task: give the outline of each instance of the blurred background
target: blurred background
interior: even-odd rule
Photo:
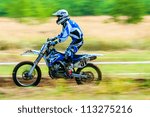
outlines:
[[[99,57],[96,61],[109,62],[141,62],[150,61],[150,0],[78,0],[8,0],[0,0],[0,63],[9,62],[20,62],[24,60],[35,60],[36,56],[26,57],[19,56],[20,54],[29,49],[40,49],[41,45],[45,42],[48,37],[53,37],[57,35],[61,32],[62,27],[56,24],[56,18],[51,15],[59,9],[64,9],[68,10],[70,17],[78,23],[83,31],[85,43],[78,53],[100,53],[105,55],[103,57]],[[89,86],[82,86],[77,87],[76,84],[72,85],[65,81],[55,82],[48,79],[44,80],[38,88],[38,90],[43,90],[44,94],[39,96],[40,92],[35,88],[27,89],[23,92],[12,83],[11,78],[12,71],[15,65],[8,65],[0,64],[0,98],[3,99],[71,99],[150,99],[150,68],[149,64],[140,64],[116,64],[98,65],[103,74],[103,81],[98,87],[90,86],[91,90],[87,91],[86,90]],[[56,46],[57,50],[64,52],[71,40],[70,37],[67,41]],[[41,65],[44,78],[48,76],[47,68]],[[13,91],[17,91],[20,97],[15,96]],[[32,96],[28,94],[28,91],[32,92]],[[54,95],[50,97],[50,92]],[[13,89],[9,89],[13,87]]]
[[[0,16],[8,17],[23,18],[25,17],[44,18],[50,17],[53,12],[59,9],[60,9],[64,8],[69,11],[69,12],[72,16],[76,16],[103,15],[111,15],[116,17],[121,15],[130,16],[128,20],[128,22],[135,22],[141,19],[143,15],[148,15],[150,12],[150,4],[149,0],[131,0],[133,1],[127,0],[93,0],[92,2],[89,0],[64,0],[66,1],[60,0],[35,0],[17,0],[13,1],[9,0],[1,0],[0,5]]]
[[[23,48],[27,45],[33,48],[39,48],[43,42],[42,38],[43,39],[47,39],[46,38],[51,36],[51,37],[55,36],[60,33],[61,27],[55,24],[56,18],[52,18],[52,13],[56,12],[59,9],[66,9],[69,13],[73,20],[79,23],[84,33],[84,37],[88,40],[86,44],[83,48],[84,50],[88,50],[91,43],[90,41],[97,41],[100,43],[94,43],[91,45],[92,50],[105,50],[133,48],[134,49],[145,49],[150,48],[150,44],[149,37],[150,36],[149,29],[150,0],[106,0],[93,0],[92,2],[89,0],[55,0],[14,0],[16,1],[8,0],[0,0],[0,17],[1,15],[0,24],[0,30],[1,30],[0,34],[1,38],[0,39],[1,43],[0,48],[1,50],[5,50],[15,48]],[[27,39],[32,39],[33,43],[29,45]],[[63,49],[67,47],[62,46]],[[21,43],[24,39],[24,43]],[[123,41],[125,43],[119,43]]]

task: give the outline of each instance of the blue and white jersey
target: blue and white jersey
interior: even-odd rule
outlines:
[[[60,39],[60,40],[58,41],[63,42],[68,38],[69,35],[72,39],[71,45],[72,44],[74,44],[82,41],[83,37],[83,34],[80,28],[77,23],[69,19],[70,20],[66,21],[64,25],[61,33],[59,33],[61,34],[56,37]]]

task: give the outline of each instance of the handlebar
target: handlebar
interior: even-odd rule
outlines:
[[[56,37],[52,38],[47,38],[47,41],[54,41],[58,38]]]

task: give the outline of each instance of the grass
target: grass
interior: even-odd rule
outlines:
[[[145,39],[129,40],[125,40],[123,41],[119,39],[102,39],[100,38],[96,39],[86,38],[83,40],[85,40],[84,44],[81,49],[83,51],[100,51],[109,51],[131,49],[148,50],[150,50],[150,39]],[[14,38],[14,41],[12,42],[1,40],[0,43],[0,50],[18,49],[24,49],[28,47],[28,48],[35,49],[40,49],[42,45],[46,40],[40,39],[31,39],[30,41],[26,41],[26,39],[21,39],[19,42],[17,38],[16,40],[17,40],[16,42]],[[60,50],[65,50],[69,44],[70,41],[68,40],[67,42],[63,43],[60,44],[55,47]]]
[[[99,57],[99,55],[95,61],[149,61],[150,59],[150,51],[148,50],[140,50],[130,49],[126,49],[128,50],[125,50],[121,51],[123,50],[111,51],[85,51],[79,50],[77,54],[104,54],[104,56]],[[28,47],[27,49],[21,50],[14,50],[0,51],[1,57],[0,55],[0,60],[1,62],[5,61],[3,62],[18,61],[29,60],[34,61],[36,59],[37,55],[25,56],[21,56],[22,53],[29,49]],[[62,53],[65,51],[61,51]],[[60,51],[59,49],[58,51]]]
[[[10,42],[9,42],[2,40],[0,40],[0,50],[4,50],[13,49],[19,49],[23,47],[18,43]]]
[[[105,55],[101,57],[99,57],[95,60],[98,61],[149,61],[150,59],[150,51],[148,50],[128,50],[128,49],[124,51],[117,50],[119,51],[95,51],[91,52],[93,51],[90,52],[90,51],[86,53],[98,53],[96,54],[100,53]]]
[[[101,51],[81,52],[84,53],[101,53],[105,55],[97,58],[96,61],[103,61],[101,62],[108,61],[149,61],[150,59],[150,52],[146,50],[147,51],[132,50],[129,50],[125,51],[111,51],[107,52]],[[111,76],[112,75],[123,73],[122,75],[124,75],[127,73],[138,73],[140,74],[135,74],[135,77],[140,76],[138,77],[143,77],[148,78],[149,76],[149,68],[150,70],[149,64],[143,64],[125,65],[116,65],[118,64],[113,65],[109,64],[111,65],[99,65],[100,68],[103,73],[103,75],[107,76],[107,75]],[[12,52],[5,51],[1,53],[0,60],[2,62],[10,61],[14,62],[15,61],[19,62],[27,60],[34,61],[36,58],[36,56],[20,56],[20,54],[25,50],[21,50]],[[1,64],[0,69],[0,74],[3,75],[8,75],[10,76],[15,65],[3,66]],[[48,72],[47,68],[45,65],[41,65],[43,66],[40,66],[42,70],[42,72],[44,76],[46,75],[47,77]],[[132,75],[131,75],[132,77],[134,76]],[[43,60],[42,62],[44,62]],[[19,54],[16,54],[17,53]]]
[[[28,99],[59,99],[66,99],[77,100],[75,99],[84,100],[101,100],[105,99],[106,100],[108,99],[115,100],[119,99],[124,100],[149,100],[150,90],[150,83],[149,64],[137,64],[133,65],[98,65],[98,66],[101,70],[103,74],[103,79],[99,86],[89,85],[78,86],[75,82],[75,80],[73,83],[68,80],[58,79],[60,80],[52,80],[49,78],[43,78],[40,83],[38,87],[21,88],[16,86],[13,82],[11,78],[5,78],[1,76],[11,76],[12,72],[13,69],[15,65],[5,66],[0,66],[0,99]],[[130,60],[140,61],[149,60],[150,56],[149,55],[149,51],[143,51],[131,50],[129,51],[112,51],[102,52],[106,55],[97,59],[103,61],[132,61]],[[8,58],[8,60],[18,61],[27,60],[34,60],[36,56],[27,57],[23,57],[17,54],[12,53],[7,55],[4,51],[4,56],[1,56],[0,59],[4,61]],[[41,68],[43,77],[48,76],[48,72],[47,67],[42,65]],[[97,53],[102,53],[100,52],[102,51],[97,51]],[[17,91],[17,95],[13,93]],[[94,52],[96,51],[92,52],[90,53],[96,53]],[[21,53],[20,50],[19,53]],[[136,73],[134,74],[131,73]]]
[[[101,100],[105,100],[109,99],[114,100],[118,99],[125,100],[141,100],[145,99],[146,100],[150,99],[149,97],[150,91],[150,86],[146,84],[150,83],[150,80],[143,80],[141,81],[128,78],[124,79],[118,78],[114,79],[110,77],[108,81],[108,79],[104,79],[98,86],[90,85],[77,85],[74,83],[68,83],[68,81],[61,79],[52,81],[48,79],[44,79],[48,82],[42,84],[42,81],[39,86],[38,87],[34,87],[24,88],[16,87],[14,84],[12,85],[7,86],[5,82],[6,78],[3,82],[5,86],[1,86],[0,91],[0,99],[27,99],[25,100],[34,99],[42,99],[47,100],[51,99],[60,100],[66,99],[77,100]],[[17,92],[17,96],[15,93],[13,92]],[[11,83],[12,82],[8,83],[11,84]]]
[[[134,65],[98,65],[98,66],[101,70],[103,74],[103,79],[100,85],[96,86],[92,85],[88,85],[78,86],[75,82],[75,80],[73,83],[68,80],[58,79],[60,80],[52,80],[49,78],[43,78],[40,83],[38,87],[21,88],[16,86],[13,82],[11,78],[1,77],[4,76],[11,76],[12,72],[13,69],[15,65],[5,66],[0,66],[0,99],[7,99],[5,100],[14,99],[45,99],[49,100],[50,99],[61,100],[65,99],[78,100],[114,100],[149,100],[150,90],[150,83],[149,64],[136,64]],[[128,50],[126,51],[99,51],[81,52],[84,53],[102,53],[106,56],[100,57],[96,60],[98,61],[143,61],[147,60],[147,62],[150,58],[150,52],[147,50]],[[6,51],[7,53],[6,54],[4,50],[1,54],[0,59],[2,61],[16,61],[31,60],[31,61],[35,60],[36,56],[26,57],[20,56],[19,52],[20,53],[22,53],[22,49],[18,51],[14,51],[12,52]],[[43,77],[47,77],[48,76],[48,72],[47,67],[43,65],[39,67],[41,68]],[[17,91],[17,95],[13,93]]]
[[[149,70],[150,66],[149,68],[149,64],[135,64],[133,65],[98,65],[98,66],[101,70],[103,74],[103,76],[109,76],[114,77],[118,75],[123,77],[130,76],[132,78],[148,78],[149,80],[150,75]],[[0,72],[1,76],[11,76],[14,66],[15,65],[11,65],[9,66],[0,66]],[[42,71],[42,75],[44,76],[48,76],[48,69],[45,65],[41,65],[40,67]]]

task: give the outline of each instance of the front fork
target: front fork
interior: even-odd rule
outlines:
[[[43,54],[39,54],[37,58],[34,62],[33,65],[30,70],[28,74],[28,76],[31,76],[35,68],[38,64],[42,58],[43,56]]]

